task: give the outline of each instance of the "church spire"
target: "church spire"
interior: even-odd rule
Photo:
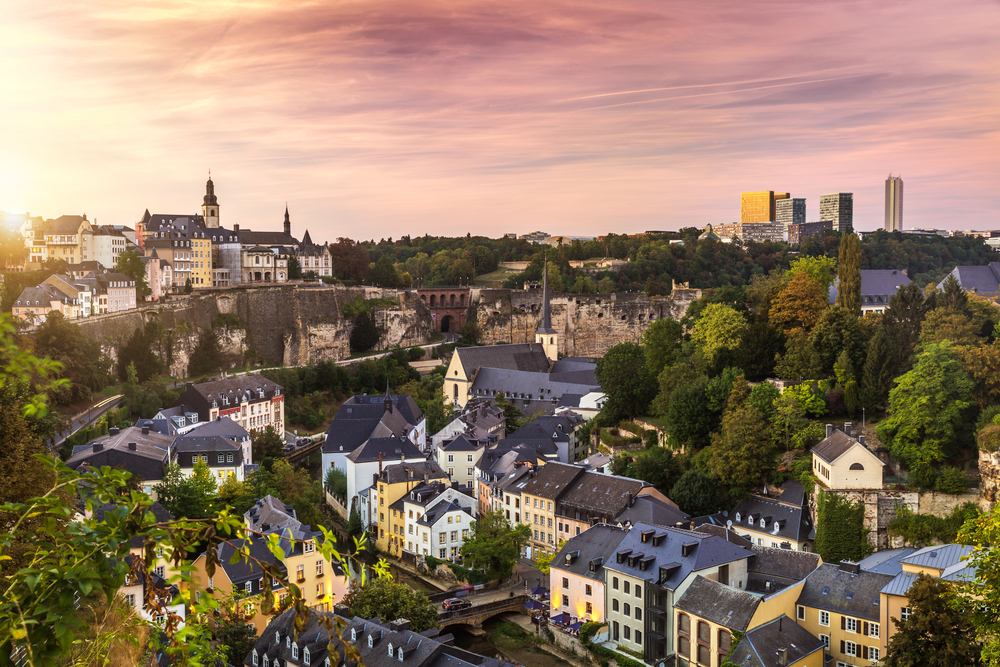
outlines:
[[[551,316],[549,298],[549,293],[547,271],[547,262],[543,257],[544,266],[543,273],[542,315],[540,325],[536,333],[541,334],[550,334],[555,333],[551,323]]]
[[[203,200],[202,211],[202,216],[206,227],[215,228],[219,228],[219,205],[214,190],[214,184],[209,170],[209,177],[206,186],[206,193]]]
[[[289,236],[291,235],[290,228],[290,222],[288,208],[286,201],[286,209],[284,215],[284,233]]]

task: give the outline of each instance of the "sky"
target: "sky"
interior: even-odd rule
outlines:
[[[807,220],[818,220],[820,194],[854,192],[856,230],[883,226],[885,181],[890,172],[904,179],[904,227],[1000,229],[1000,0],[678,2],[674,0],[441,2],[145,1],[92,0],[72,2],[3,0],[0,69],[0,210],[50,217],[85,213],[100,224],[134,224],[144,213],[198,213],[210,169],[225,227],[279,229],[287,201],[295,236],[309,229],[313,239],[520,233],[584,235],[626,233],[737,221],[741,191],[773,190],[807,198]]]

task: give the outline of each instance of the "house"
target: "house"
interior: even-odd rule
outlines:
[[[284,435],[284,397],[282,387],[260,375],[251,374],[198,384],[188,382],[178,403],[192,411],[196,411],[203,422],[212,421],[222,416],[227,416],[244,429],[252,433],[272,426],[279,434]]]
[[[319,245],[313,242],[307,229],[295,253],[303,274],[311,273],[320,278],[332,276],[332,262],[328,244]]]
[[[63,260],[70,264],[75,264],[84,260],[82,251],[83,243],[83,236],[85,232],[91,231],[91,224],[87,219],[86,214],[81,215],[64,215],[52,220],[48,220],[43,224],[42,232],[48,253],[45,259],[52,260]]]
[[[473,441],[464,435],[459,435],[453,438],[443,441],[435,450],[438,465],[447,471],[449,478],[464,487],[473,488],[475,484],[477,465],[490,440]]]
[[[553,553],[558,550],[557,526],[556,512],[557,500],[585,471],[580,467],[557,463],[547,463],[536,471],[532,471],[515,486],[520,495],[523,507],[522,522],[528,524],[532,534],[525,547],[525,557],[536,560],[540,553]]]
[[[821,485],[833,490],[846,489],[882,489],[884,464],[878,456],[867,448],[864,434],[856,438],[827,423],[825,439],[812,448],[813,470],[814,475]],[[850,431],[850,424],[844,426]]]
[[[476,522],[475,507],[475,500],[458,488],[450,487],[430,493],[412,492],[401,499],[406,516],[406,526],[407,532],[405,550],[424,556],[431,555],[444,560],[459,561],[462,546],[469,537]],[[413,526],[412,543],[409,531]],[[414,512],[411,520],[410,511]]]
[[[117,228],[113,226],[101,225],[103,226],[93,226],[82,234],[81,241],[82,261],[98,261],[104,267],[114,267],[120,254],[126,251],[130,246],[135,247],[133,242],[127,238],[122,228]]]
[[[150,570],[159,578],[168,581],[173,576],[181,572],[171,560],[170,555],[164,552],[160,547],[154,551],[155,560],[148,568],[144,562],[142,569]],[[131,557],[140,559],[144,558],[145,535],[135,535],[130,540],[129,549]],[[176,518],[158,502],[154,502],[147,511],[152,513],[157,522],[163,523],[172,521]],[[93,517],[97,523],[105,523],[107,511],[114,509],[117,505],[106,505],[95,510]],[[140,602],[144,598],[139,598]]]
[[[68,319],[74,319],[78,317],[80,305],[76,299],[69,297],[50,285],[43,285],[25,288],[11,306],[14,318],[31,323],[39,323],[45,320],[50,312],[58,312]]]
[[[603,407],[606,396],[603,391],[595,390],[590,390],[582,394],[564,393],[560,398],[556,408],[556,412],[570,411],[588,420],[596,416]]]
[[[676,633],[675,647],[678,667],[687,667],[691,665],[721,665],[732,650],[733,633],[743,634],[751,626],[761,604],[760,597],[698,575],[676,601],[673,610]]]
[[[190,434],[177,437],[174,444],[177,462],[183,475],[189,476],[194,473],[195,464],[199,461],[207,466],[219,485],[232,474],[238,481],[244,481],[245,465],[251,463],[243,458],[243,447],[222,436],[198,436]]]
[[[171,279],[170,287],[175,290],[184,288],[192,276],[193,259],[192,254],[192,242],[185,233],[172,230],[162,230],[154,233],[146,238],[143,245],[144,253],[150,257],[154,256],[166,262],[170,268],[169,274]]]
[[[201,437],[220,436],[234,443],[240,447],[244,464],[252,464],[252,439],[248,431],[228,417],[220,417],[212,421],[195,424],[194,428],[188,431],[188,435]]]
[[[451,634],[442,634],[435,629],[417,633],[411,631],[409,620],[383,621],[379,619],[346,618],[347,608],[341,606],[336,608],[338,616],[313,612],[305,623],[299,624],[294,608],[287,610],[274,619],[261,634],[242,664],[248,667],[335,667],[342,665],[345,652],[343,642],[350,642],[361,654],[360,664],[372,667],[515,667],[496,658],[481,656],[456,647]],[[338,625],[338,620],[346,624],[343,630],[332,637],[328,628]],[[331,640],[338,654],[332,656],[329,651]]]
[[[672,515],[683,517],[685,528],[687,516],[678,509],[675,504],[655,488],[642,480],[585,470],[581,475],[577,476],[564,492],[558,496],[556,503],[557,540],[562,540],[581,533],[596,523],[640,523],[636,521],[621,520],[623,514],[627,516],[637,500],[643,497],[643,504],[648,506],[648,502],[655,502],[673,510]],[[675,520],[670,527],[677,525]]]
[[[107,435],[96,438],[83,445],[75,446],[70,457],[66,462],[67,467],[76,470],[85,465],[91,468],[98,468],[108,466],[125,470],[141,481],[143,491],[153,496],[153,487],[161,481],[167,465],[174,461],[174,437],[160,434],[145,428],[130,427],[123,429],[112,427]]]
[[[489,399],[475,399],[467,402],[455,418],[439,431],[430,437],[430,449],[433,453],[443,441],[463,434],[471,440],[482,440],[486,439],[494,441],[505,438],[506,420],[503,410],[491,404]]]
[[[398,555],[403,551],[406,539],[406,514],[403,507],[402,499],[418,486],[432,482],[446,483],[448,479],[447,474],[433,461],[420,460],[408,462],[404,461],[381,467],[375,481],[378,506],[372,508],[372,515],[377,517],[375,539],[376,546],[379,550]]]
[[[75,310],[74,317],[87,317],[96,312],[97,300],[97,293],[96,284],[92,287],[86,279],[75,279],[66,275],[55,274],[48,277],[42,284],[51,286],[80,306]]]
[[[355,395],[342,403],[328,430],[322,449],[322,467],[324,471],[334,468],[347,471],[347,457],[370,438],[404,437],[421,451],[425,448],[426,434],[426,419],[412,397],[406,394],[392,395],[387,385],[386,393],[382,395]]]
[[[911,281],[904,270],[861,270],[861,304],[862,314],[871,312],[873,313],[882,314],[899,287],[908,285]],[[828,300],[832,305],[837,302],[839,279],[835,279],[830,288]]]
[[[1000,296],[1000,262],[991,262],[986,266],[956,266],[949,275],[955,278],[961,288],[968,293],[975,294],[990,299],[995,299]],[[947,277],[937,285],[938,290],[943,290]]]
[[[885,652],[887,629],[881,613],[881,592],[894,578],[890,575],[865,571],[856,563],[843,562],[839,564],[825,563],[807,577],[796,604],[796,622],[822,642],[837,665],[854,665],[861,661],[877,662]]]
[[[657,664],[676,652],[673,607],[698,575],[740,590],[745,589],[749,560],[754,556],[751,551],[713,535],[673,528],[665,528],[639,523],[633,526],[605,565],[607,618],[610,624],[610,640],[631,651],[641,652],[648,664]]]
[[[480,516],[491,510],[504,512],[506,519],[515,523],[521,522],[521,495],[516,486],[534,470],[544,463],[538,456],[536,451],[524,445],[519,445],[509,449],[495,448],[484,453],[476,467],[476,493]]]
[[[576,432],[584,424],[584,419],[574,413],[566,411],[555,415],[541,415],[531,422],[520,428],[508,437],[514,442],[527,444],[534,447],[553,459],[563,463],[572,463],[576,461],[579,453]]]
[[[140,557],[130,553],[124,560],[129,565],[129,570],[122,585],[117,592],[118,597],[122,599],[127,607],[131,608],[136,615],[148,622],[161,620],[166,615],[158,609],[166,607],[167,613],[177,615],[183,621],[186,616],[186,607],[181,601],[176,602],[179,591],[177,585],[172,585],[160,575],[145,568]]]
[[[322,534],[299,522],[293,509],[271,495],[257,501],[243,516],[250,533],[248,537],[219,544],[216,548],[219,561],[213,576],[208,576],[206,554],[199,555],[194,562],[193,582],[196,588],[195,597],[206,594],[225,599],[238,590],[246,597],[239,603],[259,635],[267,626],[269,617],[261,611],[260,595],[273,595],[275,607],[283,602],[287,593],[278,581],[264,575],[257,562],[236,556],[235,562],[230,562],[237,553],[236,549],[245,550],[258,561],[277,565],[284,576],[301,590],[304,599],[310,608],[320,611],[327,611],[346,594],[347,586],[342,569],[333,565],[318,552],[317,547]],[[278,543],[285,559],[279,560],[268,547],[268,535],[279,535]]]
[[[379,508],[378,489],[374,481],[381,477],[386,467],[396,464],[409,464],[425,463],[426,459],[421,451],[408,439],[393,436],[369,438],[348,455],[346,465],[348,511],[358,510],[364,528],[378,523]],[[375,485],[375,497],[367,491]],[[386,505],[383,498],[381,507],[383,515]],[[398,499],[401,492],[390,503]],[[447,477],[442,472],[442,479]]]
[[[729,661],[736,665],[752,667],[825,667],[823,644],[784,615],[752,630],[738,643]]]
[[[550,564],[549,587],[553,613],[567,612],[581,620],[603,622],[607,617],[605,610],[605,579],[604,566],[627,534],[628,529],[608,524],[596,524],[580,534],[569,538]]]
[[[758,545],[802,551],[811,551],[815,534],[815,524],[812,520],[807,498],[801,484],[794,480],[784,482],[779,496],[754,495],[740,502],[728,515],[720,514],[695,518],[692,525],[696,529],[704,523],[727,526],[740,535]]]

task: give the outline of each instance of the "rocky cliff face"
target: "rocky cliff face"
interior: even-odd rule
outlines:
[[[989,507],[995,505],[1000,495],[1000,452],[989,452],[979,451],[979,461],[980,485],[983,501],[989,503]]]

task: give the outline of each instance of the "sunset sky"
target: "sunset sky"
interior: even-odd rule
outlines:
[[[85,213],[102,224],[132,224],[144,213],[197,213],[209,168],[215,181],[223,225],[277,230],[287,200],[296,236],[308,227],[313,239],[516,233],[589,234],[666,229],[738,220],[740,191],[772,189],[807,198],[808,220],[817,220],[820,194],[854,192],[856,229],[882,227],[886,175],[903,175],[905,227],[1000,229],[1000,1],[992,1],[626,2],[277,2],[152,2],[4,0],[0,30],[0,210],[52,217]]]

